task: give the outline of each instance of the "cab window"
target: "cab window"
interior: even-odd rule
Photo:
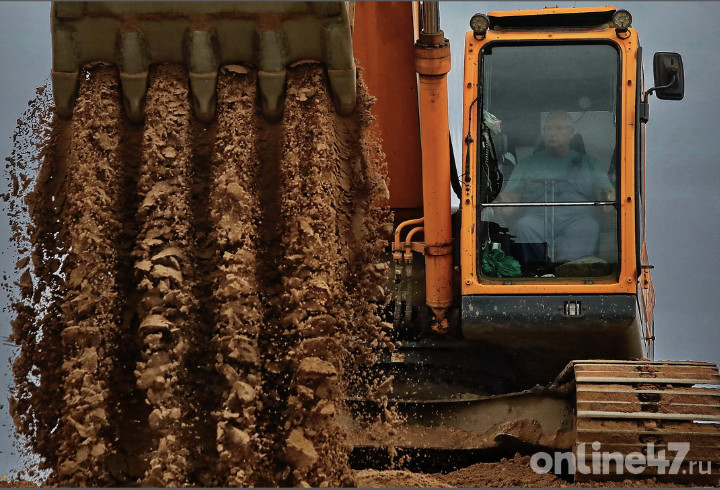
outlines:
[[[479,267],[486,278],[519,277],[546,280],[560,277],[595,278],[617,274],[619,261],[617,188],[618,184],[619,56],[617,49],[609,44],[561,44],[521,45],[487,45],[480,58],[483,97],[478,111],[479,131],[482,137],[478,158],[479,192]]]

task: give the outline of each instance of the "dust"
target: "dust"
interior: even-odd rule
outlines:
[[[358,108],[350,118],[336,115],[325,75],[320,65],[303,65],[289,70],[284,116],[273,125],[260,116],[256,73],[220,70],[217,120],[205,128],[193,119],[186,68],[161,64],[150,72],[144,125],[135,126],[125,117],[116,68],[96,64],[83,73],[72,121],[54,118],[35,149],[37,174],[19,157],[11,164],[13,229],[20,254],[12,340],[22,347],[13,368],[16,383],[10,408],[28,451],[40,457],[40,469],[50,471],[46,484],[65,486],[109,486],[141,484],[145,486],[347,486],[357,483],[347,461],[350,447],[340,418],[349,381],[364,382],[355,367],[372,361],[373,348],[387,342],[387,325],[380,322],[377,309],[384,299],[385,270],[379,259],[390,232],[384,159],[378,142],[368,137],[372,99],[359,81]],[[34,108],[50,121],[46,100],[38,100]]]

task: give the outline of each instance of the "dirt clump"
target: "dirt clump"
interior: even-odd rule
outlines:
[[[184,79],[182,68],[175,66],[159,66],[150,78],[147,100],[145,127],[142,145],[142,162],[138,190],[141,200],[136,218],[140,228],[134,254],[137,287],[141,296],[135,309],[140,322],[137,332],[142,342],[141,358],[136,367],[137,386],[143,391],[151,411],[148,417],[148,425],[152,432],[153,442],[143,483],[150,486],[163,485],[189,485],[190,455],[193,447],[187,419],[192,417],[194,395],[190,390],[189,378],[194,375],[188,370],[187,359],[198,331],[197,301],[193,294],[193,281],[197,280],[193,260],[193,244],[190,200],[192,163],[191,148],[191,112],[188,82]]]
[[[57,440],[57,483],[66,486],[84,486],[94,481],[109,482],[103,459],[112,451],[113,439],[110,427],[108,399],[115,349],[118,343],[122,295],[115,282],[118,256],[117,243],[121,228],[119,198],[121,191],[122,169],[119,156],[119,131],[121,108],[119,89],[114,70],[104,67],[93,71],[91,76],[81,84],[70,130],[72,134],[66,163],[63,190],[66,202],[59,219],[65,224],[59,236],[66,252],[61,270],[65,278],[64,293],[60,306],[62,326],[61,341],[63,387],[59,423],[54,436]]]
[[[445,474],[434,474],[433,477],[453,487],[465,488],[476,487],[567,487],[579,488],[586,487],[592,488],[599,487],[682,487],[686,485],[667,482],[659,482],[654,479],[629,479],[605,482],[595,481],[571,483],[551,473],[537,474],[530,466],[530,456],[523,456],[517,454],[512,458],[504,458],[497,462],[485,463],[479,463]]]
[[[282,224],[272,245],[282,250],[275,261],[280,272],[280,286],[269,299],[273,318],[273,349],[262,349],[268,360],[289,383],[281,383],[286,401],[280,415],[284,421],[275,444],[284,447],[287,477],[281,484],[321,486],[349,485],[353,483],[346,459],[349,449],[336,415],[343,401],[345,370],[356,328],[368,327],[368,319],[354,316],[353,307],[361,301],[368,301],[368,291],[358,288],[357,245],[381,250],[367,239],[368,232],[355,226],[356,213],[369,209],[367,180],[362,173],[368,163],[360,145],[362,127],[356,120],[339,117],[332,109],[332,101],[322,72],[317,66],[305,65],[290,72],[282,122],[282,145],[279,151],[280,220]],[[359,115],[368,110],[360,100]],[[380,320],[376,317],[371,319],[376,325]]]
[[[501,460],[495,463],[480,463],[443,475],[434,475],[440,480],[454,487],[554,487],[563,485],[568,483],[550,473],[544,474],[536,474],[530,466],[530,457],[517,455],[513,458]]]
[[[325,74],[319,65],[306,64],[289,69],[284,114],[279,122],[268,121],[260,115],[256,72],[239,73],[221,69],[217,90],[217,119],[206,127],[194,120],[187,70],[179,65],[158,65],[151,70],[143,125],[132,125],[123,112],[117,69],[97,63],[84,72],[71,121],[54,117],[38,153],[9,162],[13,196],[5,196],[17,209],[11,216],[19,249],[13,339],[21,348],[13,367],[16,384],[10,409],[30,452],[40,457],[40,470],[50,472],[46,484],[78,486],[142,484],[148,486],[347,486],[356,483],[348,464],[349,445],[339,417],[355,366],[372,360],[372,347],[385,343],[387,335],[376,310],[384,294],[385,271],[378,263],[390,231],[383,154],[369,135],[371,99],[360,79],[357,111],[347,118],[336,114]]]

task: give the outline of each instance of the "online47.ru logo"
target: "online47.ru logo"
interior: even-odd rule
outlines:
[[[654,468],[652,472],[659,475],[698,474],[710,475],[712,471],[711,462],[691,461],[684,465],[685,459],[690,450],[690,443],[672,442],[667,443],[667,449],[656,450],[654,443],[648,443],[643,452],[638,451],[625,454],[618,452],[601,452],[601,442],[592,442],[590,452],[584,443],[578,443],[576,452],[556,452],[552,454],[545,452],[535,453],[531,458],[530,464],[533,471],[541,474],[551,472],[559,474],[565,471],[571,474],[579,473],[586,475],[632,474],[637,475],[642,473],[648,468]]]

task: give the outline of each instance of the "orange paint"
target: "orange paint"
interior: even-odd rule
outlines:
[[[422,181],[418,97],[413,46],[414,38],[411,2],[384,2],[356,2],[353,38],[355,56],[363,70],[362,75],[370,93],[377,98],[372,110],[377,119],[373,125],[382,139],[382,146],[388,163],[390,207],[394,209],[416,209],[415,216],[422,214]]]

